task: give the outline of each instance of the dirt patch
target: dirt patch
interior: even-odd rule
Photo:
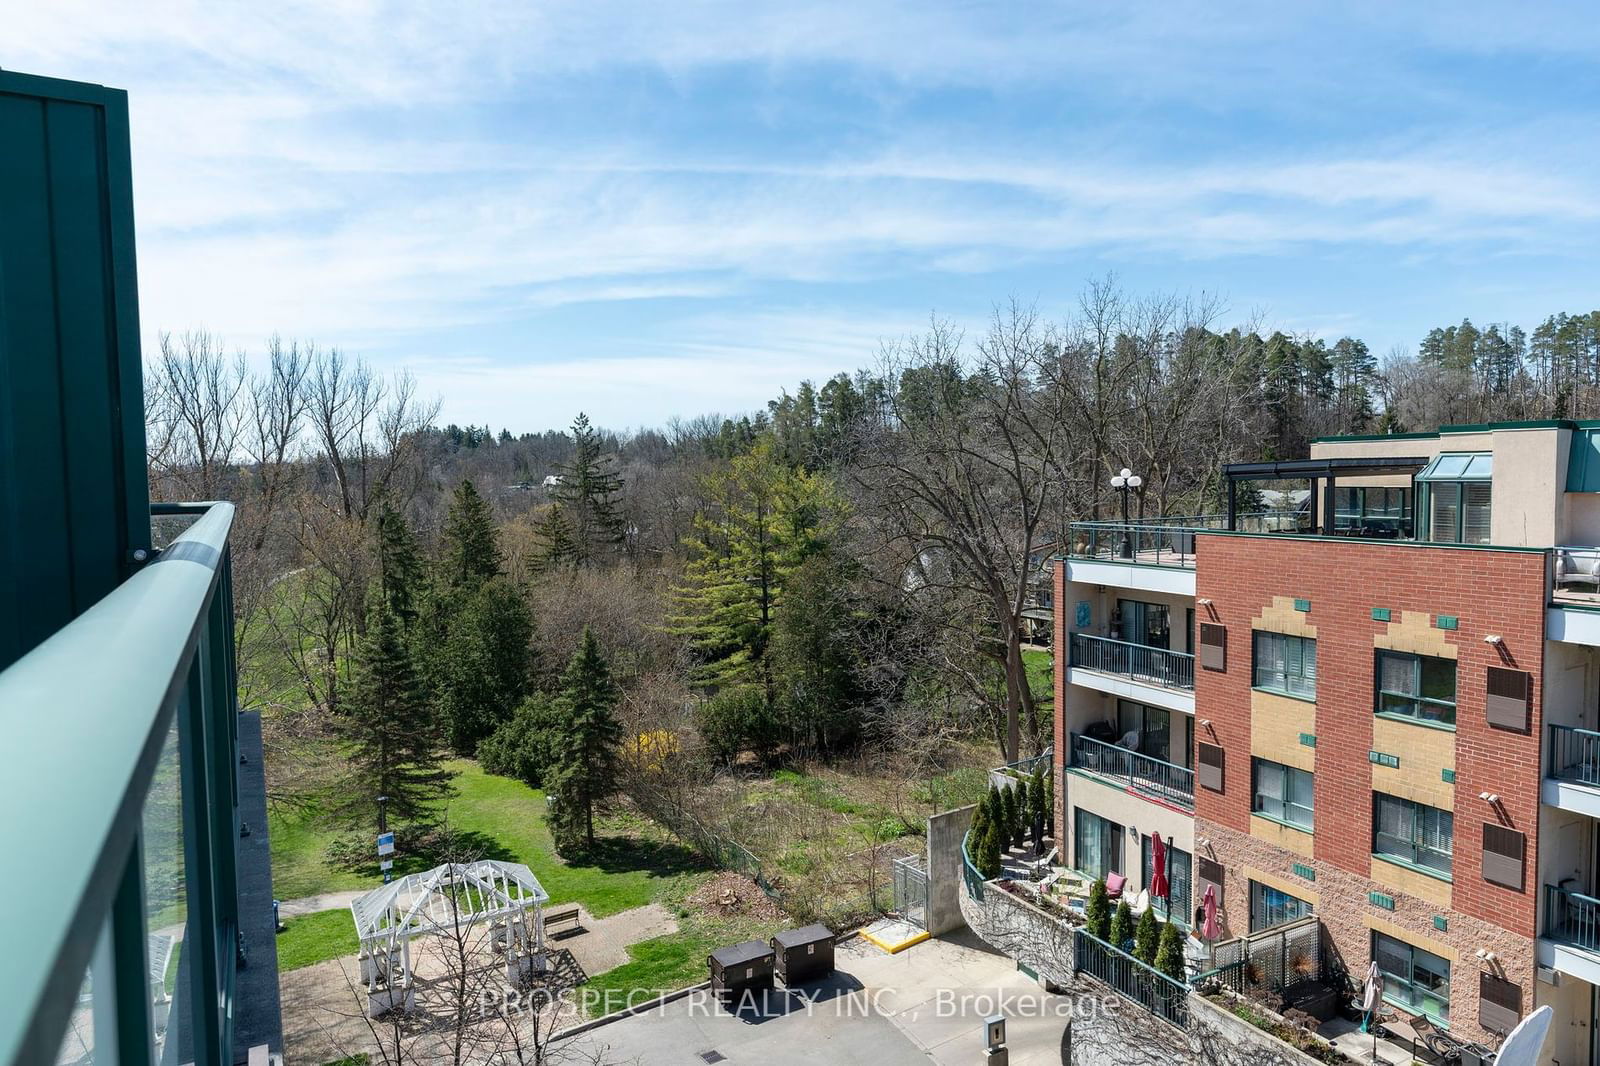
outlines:
[[[714,876],[686,899],[686,904],[704,914],[718,918],[747,917],[761,920],[776,921],[786,918],[783,912],[752,880],[737,873],[725,871]]]

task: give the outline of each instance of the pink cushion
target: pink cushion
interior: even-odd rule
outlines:
[[[1126,879],[1122,874],[1112,873],[1106,877],[1106,886],[1108,895],[1114,898],[1120,896],[1126,883]]]

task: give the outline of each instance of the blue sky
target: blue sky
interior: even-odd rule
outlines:
[[[1459,318],[1532,324],[1550,312],[1600,307],[1600,21],[1583,4],[935,4],[923,2],[378,4],[1,3],[0,67],[124,86],[131,94],[144,332],[204,327],[249,350],[274,331],[345,348],[384,368],[408,368],[451,420],[525,430],[565,424],[580,407],[609,427],[660,424],[673,415],[750,410],[797,381],[870,364],[880,345],[940,315],[978,330],[992,306],[1016,296],[1054,318],[1068,314],[1086,280],[1114,272],[1128,290],[1218,295],[1231,321],[1330,337],[1355,333],[1381,354]]]

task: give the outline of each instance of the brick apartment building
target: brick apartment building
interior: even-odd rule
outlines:
[[[1067,865],[1095,877],[1121,872],[1135,896],[1150,878],[1150,834],[1170,842],[1173,918],[1188,920],[1210,884],[1220,899],[1224,940],[1315,916],[1333,965],[1359,977],[1376,958],[1394,1009],[1427,1017],[1465,1039],[1490,1040],[1539,1004],[1555,1009],[1547,1062],[1600,1063],[1595,1032],[1600,981],[1600,902],[1596,902],[1600,804],[1600,548],[1600,459],[1600,423],[1543,422],[1445,428],[1434,434],[1317,440],[1308,459],[1228,467],[1228,514],[1133,523],[1079,523],[1055,575],[1057,822]]]

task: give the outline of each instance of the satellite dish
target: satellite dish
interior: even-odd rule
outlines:
[[[1549,1030],[1553,1015],[1553,1009],[1546,1004],[1522,1019],[1505,1040],[1496,1057],[1496,1066],[1535,1066]]]

